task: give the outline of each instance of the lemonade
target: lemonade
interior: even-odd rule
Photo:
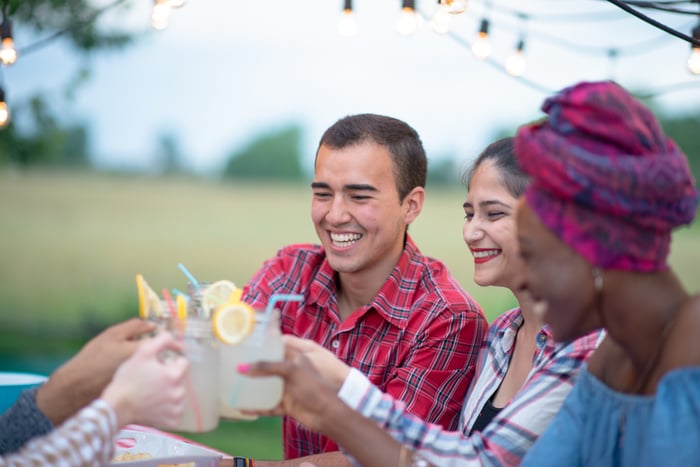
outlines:
[[[222,417],[240,418],[239,410],[245,409],[252,410],[265,410],[274,408],[281,399],[283,388],[283,380],[278,377],[248,377],[237,373],[237,366],[242,363],[247,363],[260,360],[279,361],[283,360],[284,354],[284,349],[279,326],[279,312],[275,310],[268,315],[261,311],[255,311],[255,323],[251,333],[238,343],[233,345],[220,343],[219,383],[220,413]]]
[[[218,426],[219,412],[218,396],[217,392],[218,384],[219,349],[213,336],[210,321],[190,317],[186,323],[183,336],[185,347],[185,354],[190,364],[186,378],[186,387],[187,393],[185,411],[176,431],[202,432],[213,430]]]

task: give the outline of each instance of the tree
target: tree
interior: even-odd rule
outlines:
[[[660,119],[661,124],[668,136],[674,139],[687,156],[691,170],[696,180],[700,183],[700,112],[697,113],[671,117],[672,116],[661,116]]]
[[[427,185],[430,187],[444,187],[458,185],[460,182],[460,170],[457,162],[454,157],[449,156],[436,159],[429,159],[428,163],[427,180]]]
[[[233,178],[288,180],[299,180],[303,178],[303,172],[301,162],[301,150],[302,130],[297,124],[289,126],[260,136],[243,149],[232,154],[229,158],[224,171],[224,177]]]
[[[66,41],[78,52],[87,56],[98,50],[120,48],[130,44],[134,37],[133,33],[119,30],[105,30],[96,19],[106,11],[123,11],[128,4],[127,0],[116,0],[98,7],[88,0],[0,0],[4,20],[10,20],[15,32],[20,29],[33,32],[39,39],[29,44],[18,44],[19,60],[24,60],[28,54],[59,39]],[[17,121],[20,114],[25,113],[22,129],[12,122],[0,132],[0,164],[11,164],[22,167],[40,164],[82,166],[89,165],[88,141],[90,136],[86,125],[80,124],[68,127],[62,127],[52,112],[45,97],[36,94],[23,105],[16,102],[12,103],[13,121]],[[88,61],[83,61],[82,68],[75,73],[72,82],[67,85],[66,96],[70,98],[79,84],[88,77]]]
[[[161,172],[165,175],[171,175],[183,172],[182,161],[182,156],[179,148],[178,139],[175,133],[171,131],[165,131],[159,137],[158,142],[159,148],[157,157]]]
[[[25,167],[37,165],[59,165],[77,167],[90,166],[88,150],[88,130],[86,126],[81,124],[68,127],[61,127],[58,123],[41,96],[36,96],[30,100],[28,108],[18,109],[16,113],[21,113],[21,109],[30,112],[29,118],[34,124],[34,132],[20,132],[13,123],[0,132],[0,164],[8,164],[20,167]]]
[[[84,52],[107,48],[122,47],[132,42],[132,34],[128,32],[115,30],[107,31],[101,29],[96,19],[103,13],[109,10],[119,10],[128,5],[127,0],[115,0],[108,4],[98,7],[88,0],[3,0],[3,5],[7,5],[6,12],[16,28],[20,26],[32,29],[39,34],[44,34],[47,42],[59,37],[64,37],[78,50]],[[36,43],[37,47],[42,44]]]

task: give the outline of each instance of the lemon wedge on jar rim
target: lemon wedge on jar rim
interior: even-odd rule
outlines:
[[[208,285],[202,294],[201,305],[206,317],[211,316],[217,308],[224,304],[231,302],[240,300],[240,294],[241,290],[237,288],[235,284],[228,280],[220,280]]]
[[[212,325],[214,333],[223,343],[231,345],[239,343],[252,332],[255,322],[255,316],[253,308],[245,302],[238,301],[225,304],[217,308],[212,318]]]
[[[151,316],[161,316],[162,312],[162,306],[160,298],[154,290],[150,287],[141,274],[137,274],[136,279],[138,296],[139,312],[140,318],[147,319]]]

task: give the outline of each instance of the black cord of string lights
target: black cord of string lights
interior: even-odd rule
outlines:
[[[556,36],[533,32],[528,29],[527,37],[538,35],[542,37],[547,37],[548,42],[554,42],[561,46],[580,52],[586,53],[605,54],[611,59],[617,59],[621,55],[626,55],[648,51],[650,46],[659,47],[664,38],[669,38],[667,29],[672,28],[665,27],[663,37],[659,37],[622,47],[612,48],[597,48],[585,46],[561,39]],[[546,94],[551,94],[556,91],[541,83],[523,76],[513,76],[506,71],[503,64],[487,56],[482,61],[498,71],[534,90]],[[695,80],[660,86],[635,93],[641,98],[653,98],[671,92],[679,91],[687,88],[698,89],[698,84]],[[447,36],[469,50],[471,49],[471,43],[453,31],[448,31]],[[522,20],[530,20],[531,14],[516,10],[509,10],[510,13]],[[558,16],[561,20],[563,16],[554,14],[552,17]],[[489,8],[496,8],[489,4]]]
[[[101,15],[107,11],[125,2],[127,0],[116,0],[97,10],[87,18],[77,21],[58,31],[48,36],[38,40],[17,50],[20,55],[25,56],[30,53],[34,52],[48,45],[56,39],[72,30],[77,29],[93,22]]]
[[[640,8],[654,9],[656,10],[681,14],[696,15],[700,14],[696,11],[691,11],[674,7],[671,5],[686,5],[694,3],[699,3],[695,0],[691,1],[685,0],[663,1],[658,1],[652,2],[648,1],[626,0],[626,4]]]
[[[614,5],[647,23],[672,35],[691,43],[695,47],[700,47],[700,40],[687,35],[668,26],[640,12],[628,5],[629,2],[618,0],[605,0],[613,5]]]

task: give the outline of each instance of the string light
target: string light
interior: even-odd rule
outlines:
[[[514,51],[510,56],[506,59],[505,64],[506,71],[512,76],[516,76],[517,77],[523,75],[526,67],[526,62],[524,56],[524,48],[525,44],[524,39],[521,38],[518,42]]]
[[[171,8],[169,0],[154,0],[154,4],[152,9],[151,20],[152,27],[157,30],[162,30],[166,29],[168,25],[171,12]]]
[[[7,19],[5,17],[0,25],[0,36],[1,40],[0,49],[0,62],[4,65],[11,65],[15,63],[17,59],[17,52],[14,46],[14,42],[12,34],[12,27],[11,22]]]
[[[432,15],[430,21],[430,25],[434,32],[441,34],[444,34],[448,32],[452,21],[452,16],[443,8],[442,4],[443,0],[437,0],[437,6]]]
[[[467,0],[440,0],[440,3],[444,11],[450,14],[454,15],[463,14],[467,9]]]
[[[405,35],[413,35],[422,25],[422,18],[415,10],[415,0],[402,0],[402,8],[397,21],[397,29],[400,34]]]
[[[700,46],[693,44],[690,58],[688,60],[688,67],[691,73],[695,75],[700,75]],[[700,23],[692,30],[692,37],[700,42]]]
[[[357,24],[354,17],[352,6],[352,0],[345,0],[343,10],[337,24],[337,31],[341,36],[350,37],[355,35],[357,31]]]
[[[489,39],[489,21],[486,19],[482,19],[479,31],[477,36],[471,47],[472,51],[477,58],[481,60],[485,59],[490,55],[491,51],[491,45]]]
[[[4,89],[0,87],[0,128],[4,128],[9,123],[10,119],[10,112],[6,102],[5,94]]]

